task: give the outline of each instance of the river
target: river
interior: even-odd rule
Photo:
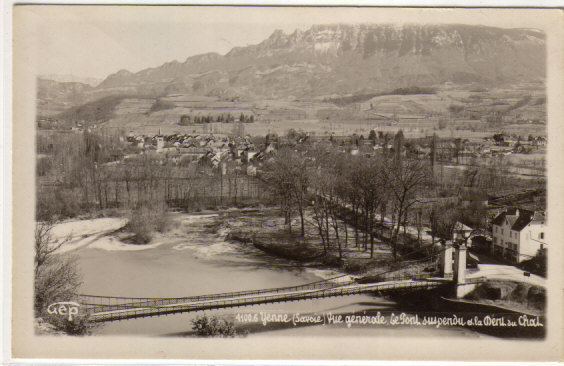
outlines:
[[[70,251],[78,257],[83,279],[81,294],[133,297],[177,297],[297,285],[315,281],[337,274],[331,271],[307,268],[293,262],[274,258],[259,251],[252,246],[224,241],[225,231],[213,232],[208,226],[218,220],[217,215],[194,215],[173,213],[174,229],[164,234],[157,235],[150,246],[137,246],[124,244],[109,236],[104,235],[92,236],[96,231],[91,229],[87,236],[73,231],[82,243],[74,245]],[[340,313],[367,310],[394,310],[397,304],[387,299],[368,295],[350,296],[282,303],[210,311],[206,313],[216,315],[268,311],[311,313],[331,312]],[[151,336],[180,335],[191,332],[192,320],[202,312],[135,319],[102,324],[93,333],[103,335],[147,335]],[[316,334],[320,332],[325,335],[333,332],[340,334],[348,329],[322,329],[318,326],[274,331],[269,333],[284,334]],[[457,329],[416,329],[417,333],[438,335],[469,334],[469,330]],[[373,329],[374,333],[413,335],[413,329]],[[90,220],[85,226],[84,221],[75,222],[87,227],[96,220]],[[367,329],[359,330],[364,335]],[[119,226],[120,222],[113,223]]]

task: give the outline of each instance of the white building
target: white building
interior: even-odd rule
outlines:
[[[492,254],[513,263],[519,263],[536,255],[539,249],[543,249],[547,248],[546,237],[546,216],[544,212],[540,211],[531,211],[515,208],[511,208],[497,216],[492,222],[492,233],[493,239]]]
[[[157,151],[162,151],[165,145],[165,141],[163,136],[158,136],[156,137],[157,147]]]

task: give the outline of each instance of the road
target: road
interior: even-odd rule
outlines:
[[[467,278],[485,277],[489,280],[502,280],[520,282],[528,283],[546,288],[546,279],[542,277],[532,274],[529,276],[525,276],[524,271],[513,266],[494,264],[478,264],[478,271],[468,274]]]

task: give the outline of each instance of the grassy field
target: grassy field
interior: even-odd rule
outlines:
[[[283,134],[292,129],[323,135],[329,134],[344,135],[356,134],[367,136],[371,129],[393,133],[401,129],[408,138],[424,137],[436,133],[439,137],[481,138],[500,132],[526,137],[530,134],[535,136],[546,135],[546,99],[541,84],[488,88],[480,88],[470,85],[464,86],[444,85],[438,88],[435,94],[395,95],[383,95],[350,103],[331,103],[332,98],[319,98],[308,100],[287,99],[225,100],[216,97],[178,94],[158,98],[126,96],[107,98],[111,103],[91,103],[85,107],[75,109],[67,114],[80,119],[93,115],[97,118],[107,120],[101,125],[105,128],[119,128],[129,132],[144,134],[167,133],[231,133],[236,130],[232,123],[195,124],[184,126],[178,125],[182,115],[205,117],[209,116],[216,120],[218,116],[230,114],[236,119],[242,114],[253,117],[255,122],[244,124],[244,134],[263,135],[267,133]],[[494,123],[489,120],[502,116],[504,120]],[[153,108],[158,103],[164,104],[167,108]],[[101,118],[98,105],[104,105]]]

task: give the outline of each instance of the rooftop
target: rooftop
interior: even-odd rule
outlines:
[[[533,222],[543,222],[546,218],[545,212],[541,211],[531,211],[519,208],[509,208],[504,212],[498,215],[492,222],[493,225],[502,226],[506,220],[511,227],[511,229],[516,231],[520,231],[526,227],[529,223]]]

